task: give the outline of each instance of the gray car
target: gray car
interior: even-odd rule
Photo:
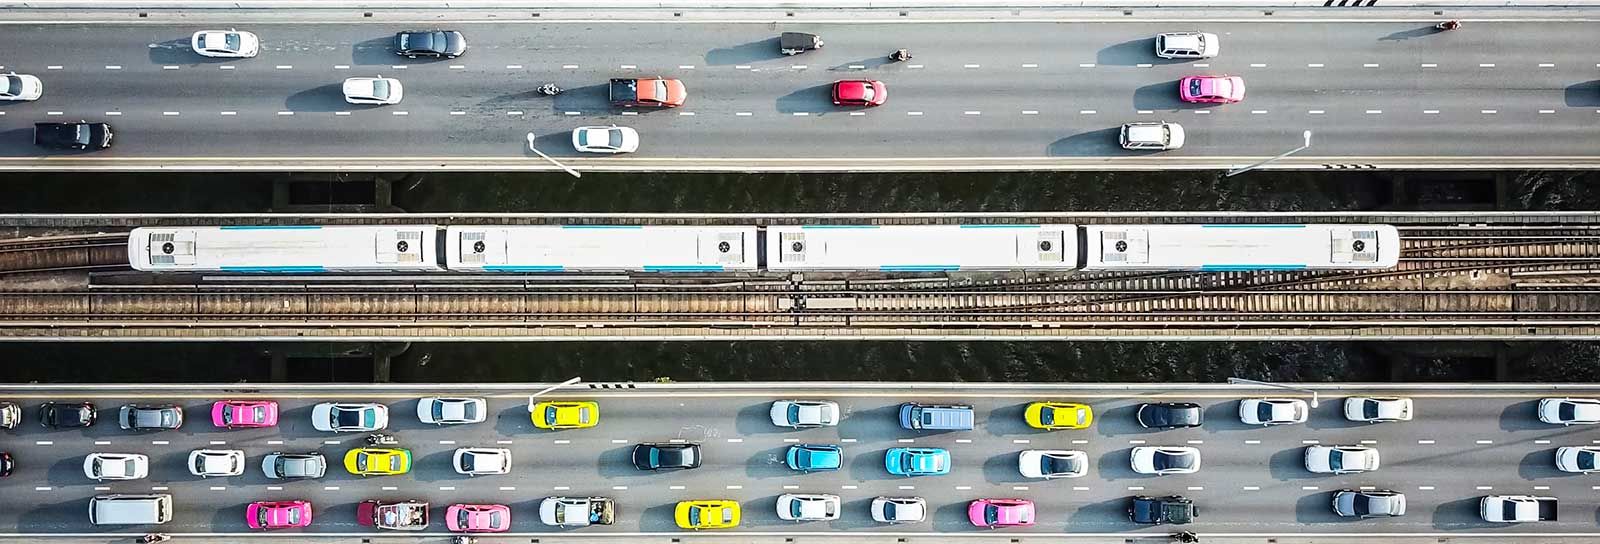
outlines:
[[[1344,517],[1374,518],[1389,517],[1396,517],[1404,515],[1406,507],[1406,500],[1404,494],[1387,490],[1369,490],[1365,491],[1349,490],[1342,490],[1334,493],[1332,499],[1332,509],[1338,515]]]
[[[265,456],[262,463],[262,468],[266,477],[276,479],[320,478],[324,476],[327,466],[325,457],[320,452],[295,453],[274,452]]]
[[[139,431],[177,429],[183,425],[184,417],[182,408],[176,405],[142,405],[126,404],[119,409],[118,422],[120,427],[125,430],[135,430]]]

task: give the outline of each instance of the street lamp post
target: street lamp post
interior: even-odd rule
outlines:
[[[1317,391],[1312,389],[1292,386],[1281,384],[1231,377],[1227,379],[1227,384],[1240,385],[1252,385],[1285,389],[1311,394],[1310,407],[1317,408],[1319,397]]]
[[[581,377],[576,376],[559,384],[553,385],[528,396],[528,409],[530,413],[534,410],[535,403],[535,399],[540,396],[560,388],[576,384],[581,382]]]
[[[569,167],[539,150],[535,147],[536,137],[535,133],[529,131],[526,136],[528,147],[531,151],[567,172],[569,174],[576,178],[581,178],[581,173]]]
[[[1311,146],[1312,130],[1305,130],[1302,135],[1304,140],[1303,145],[1278,155],[1256,163],[1240,168],[1231,170],[1225,173],[1224,177],[1229,177],[1252,170],[1284,158],[1304,150]]]

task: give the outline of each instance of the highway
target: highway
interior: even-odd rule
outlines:
[[[0,50],[11,51],[0,70],[41,76],[46,92],[38,102],[0,104],[0,168],[251,168],[281,160],[311,168],[354,163],[375,168],[552,168],[528,150],[524,134],[536,132],[540,150],[585,170],[942,168],[1187,167],[1243,164],[1297,147],[1303,130],[1314,131],[1314,145],[1295,157],[1301,164],[1360,161],[1506,162],[1592,160],[1600,140],[1600,82],[1587,49],[1570,47],[1594,34],[1593,22],[1473,22],[1467,30],[1436,34],[1430,22],[1000,23],[810,24],[564,22],[441,24],[464,32],[471,48],[460,59],[407,60],[390,52],[392,33],[417,25],[252,23],[244,21],[187,25],[120,23],[46,25],[14,22],[0,32]],[[690,92],[685,108],[627,113],[610,107],[605,98],[607,78],[651,75],[681,78]],[[113,123],[115,147],[101,152],[50,152],[30,145],[32,122],[80,119]],[[636,127],[644,143],[634,156],[577,158],[568,133],[576,126],[613,123]],[[206,59],[189,51],[188,36],[197,29],[232,26],[257,33],[264,43],[259,58],[239,60]],[[1181,122],[1190,134],[1184,149],[1163,153],[1127,152],[1116,147],[1117,126],[1142,119]],[[1175,92],[1180,76],[1227,73],[1244,77],[1249,95],[1239,104],[1205,106],[1181,103]],[[1154,33],[1198,29],[1221,35],[1222,56],[1202,61],[1163,60],[1152,55]],[[341,79],[379,74],[399,78],[407,89],[402,104],[378,107],[347,105],[338,90]],[[844,78],[881,79],[889,86],[889,103],[867,110],[834,107],[828,101],[828,84]],[[825,48],[790,58],[777,53],[777,34],[783,30],[813,31],[827,40]],[[883,56],[898,47],[911,48],[913,60],[890,64]],[[532,92],[547,81],[570,90],[552,99]]]
[[[374,387],[142,386],[100,389],[42,386],[0,386],[0,398],[25,404],[25,425],[0,435],[19,464],[15,474],[0,481],[0,533],[96,533],[84,515],[87,498],[99,493],[167,492],[176,496],[177,518],[161,530],[174,533],[243,532],[242,508],[253,500],[308,499],[317,507],[312,533],[369,532],[353,523],[355,503],[366,498],[422,498],[435,504],[436,516],[451,502],[496,502],[512,505],[517,533],[546,533],[533,512],[538,499],[551,495],[605,495],[619,499],[618,524],[575,530],[582,533],[672,533],[671,504],[687,498],[730,498],[742,502],[745,522],[735,531],[751,533],[856,531],[964,533],[977,531],[964,520],[965,501],[981,497],[1022,497],[1037,501],[1039,524],[1005,533],[1162,534],[1168,529],[1129,524],[1121,513],[1129,495],[1181,493],[1196,499],[1202,515],[1192,531],[1234,534],[1334,533],[1443,533],[1448,534],[1597,533],[1600,476],[1565,475],[1552,467],[1555,447],[1600,442],[1600,428],[1554,427],[1537,422],[1532,406],[1539,396],[1600,395],[1600,388],[1423,386],[1385,388],[1382,393],[1414,397],[1418,416],[1413,422],[1370,425],[1345,422],[1338,412],[1343,395],[1377,392],[1377,386],[1322,386],[1321,403],[1305,426],[1246,427],[1236,419],[1238,397],[1302,393],[1223,385],[1095,386],[915,384],[640,385],[635,389],[563,389],[546,397],[598,400],[602,414],[598,428],[555,432],[536,431],[527,418],[526,395],[543,386]],[[391,429],[417,458],[411,475],[361,478],[333,466],[324,480],[270,483],[257,470],[266,452],[322,450],[334,461],[363,437],[317,432],[308,423],[310,405],[327,400],[384,402],[391,407]],[[977,431],[921,435],[897,428],[894,406],[908,400],[969,403],[977,407]],[[1545,494],[1561,498],[1561,521],[1499,527],[1478,521],[1477,497],[1490,494]],[[1396,520],[1345,521],[1329,512],[1328,497],[1335,490],[1365,485],[1407,493],[1409,514]],[[1374,445],[1382,453],[1383,467],[1367,475],[1321,476],[1305,472],[1300,456],[1308,443]],[[492,419],[481,425],[433,428],[415,420],[415,399],[432,393],[489,396]],[[206,415],[210,399],[273,398],[283,405],[282,421],[276,430],[213,430]],[[1092,458],[1088,476],[1076,480],[1028,481],[1016,474],[1015,454],[1029,448],[1080,449]],[[671,473],[641,473],[628,465],[628,450],[639,441],[701,442],[707,459],[700,469]],[[822,398],[838,401],[845,414],[839,427],[794,431],[772,426],[766,413],[771,399]],[[1128,469],[1128,450],[1140,445],[1193,445],[1203,452],[1203,468],[1191,476],[1139,476]],[[1098,414],[1091,430],[1043,432],[1026,428],[1019,415],[1026,402],[1046,399],[1089,402]],[[136,435],[116,429],[114,409],[124,402],[180,401],[189,419],[180,431]],[[1152,399],[1197,401],[1205,407],[1206,426],[1198,429],[1147,432],[1133,422],[1134,405]],[[836,522],[799,524],[779,521],[772,510],[776,495],[787,492],[836,493],[845,498],[844,516]],[[910,445],[949,448],[955,465],[947,476],[898,478],[883,471],[883,450]],[[148,480],[94,483],[81,475],[82,456],[94,451],[149,453],[153,466]],[[34,421],[38,401],[94,400],[101,409],[101,421],[89,431],[45,431]],[[878,526],[868,518],[866,503],[879,494],[928,497],[933,513],[929,523],[897,527]],[[462,446],[508,447],[515,453],[511,475],[468,478],[449,469],[449,451]],[[251,468],[244,476],[204,480],[189,475],[183,465],[190,449],[244,448]],[[846,467],[838,472],[797,474],[782,465],[782,450],[797,441],[843,445]],[[437,517],[432,532],[445,529]],[[135,527],[107,531],[141,532]]]

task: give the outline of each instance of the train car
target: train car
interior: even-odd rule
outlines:
[[[1400,250],[1398,230],[1391,225],[1285,224],[1205,224],[1201,225],[1089,225],[1084,227],[1086,248],[1085,270],[1187,270],[1210,271],[1340,269],[1380,269],[1397,266]]]
[[[564,225],[560,226],[450,226],[446,232],[446,266],[455,271],[474,272],[560,272],[583,271],[689,272],[754,271],[758,269],[759,242],[758,229],[753,226],[644,226]]]
[[[135,270],[161,272],[178,271],[300,273],[341,272],[390,272],[441,271],[436,247],[440,227],[428,225],[377,226],[249,226],[136,228],[129,236],[128,249],[130,264]]]
[[[1079,258],[1077,227],[1060,224],[1035,224],[1030,225],[917,225],[873,226],[837,225],[773,226],[766,228],[766,269],[773,271],[861,271],[916,272],[1041,270],[1070,270],[1078,267]]]

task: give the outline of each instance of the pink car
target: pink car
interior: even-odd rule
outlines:
[[[968,509],[969,520],[975,527],[987,527],[1032,526],[1035,521],[1035,509],[1032,501],[1024,499],[985,498],[972,501]]]
[[[259,501],[249,504],[246,509],[246,521],[249,528],[266,530],[283,528],[304,527],[309,526],[312,520],[312,510],[310,501],[298,500],[290,501]]]
[[[250,401],[228,400],[215,402],[211,411],[214,427],[223,428],[270,427],[278,424],[278,404],[274,401]]]
[[[449,531],[474,533],[503,532],[509,530],[511,523],[511,511],[508,506],[496,504],[453,504],[447,509],[446,518],[446,524]]]
[[[1245,86],[1241,77],[1235,76],[1189,76],[1181,79],[1179,83],[1180,98],[1185,102],[1194,103],[1218,103],[1223,104],[1242,102],[1245,96]]]

